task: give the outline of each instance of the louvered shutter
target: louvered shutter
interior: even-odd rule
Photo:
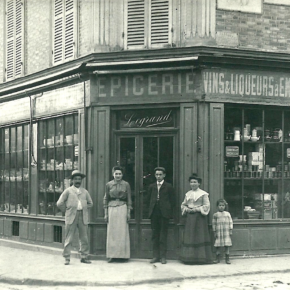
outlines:
[[[74,27],[75,17],[74,4],[74,0],[66,0],[65,3],[65,32],[64,51],[64,58],[65,60],[72,59],[74,56]]]
[[[75,54],[75,37],[76,21],[76,17],[75,6],[76,8],[75,0],[54,0],[54,37],[53,60],[54,64],[56,64],[74,58]]]
[[[55,0],[54,5],[54,41],[53,58],[53,62],[56,63],[61,62],[63,59],[63,25],[64,9],[63,0]]]
[[[128,0],[127,15],[127,48],[144,48],[145,44],[145,1],[143,0]]]
[[[150,0],[150,28],[149,42],[150,47],[153,46],[162,46],[167,45],[171,42],[170,35],[170,15],[169,11],[170,9],[169,0]]]
[[[24,17],[24,13],[23,4],[21,0],[16,0],[16,4],[15,23],[15,73],[15,77],[18,77],[22,75],[23,69],[23,45],[24,25],[23,21]]]
[[[14,77],[14,61],[15,63],[14,54],[14,50],[15,42],[14,38],[15,32],[14,34],[15,29],[14,22],[14,0],[7,0],[6,13],[6,30],[7,28],[6,37],[7,44],[6,49],[6,76],[7,80],[15,78]]]

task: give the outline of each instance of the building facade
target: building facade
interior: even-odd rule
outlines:
[[[202,188],[210,193],[211,208],[209,226],[219,198],[226,198],[234,223],[232,252],[238,255],[287,253],[290,247],[290,112],[289,108],[290,86],[289,60],[290,44],[290,0],[124,0],[120,1],[110,0],[5,0],[0,5],[0,43],[0,143],[0,237],[6,240],[62,248],[64,239],[64,217],[55,204],[64,189],[71,185],[69,177],[73,169],[79,169],[87,175],[83,185],[91,192],[94,206],[90,213],[90,250],[92,255],[101,256],[106,252],[106,224],[103,218],[103,198],[106,184],[111,178],[111,166],[118,164],[125,168],[124,179],[130,183],[132,190],[133,207],[130,231],[132,257],[151,258],[151,233],[146,195],[148,185],[155,180],[153,169],[157,166],[164,166],[167,170],[166,179],[174,185],[176,204],[170,224],[168,240],[168,258],[177,258],[182,239],[184,222],[180,212],[180,205],[189,186],[187,177],[195,171],[203,178]]]

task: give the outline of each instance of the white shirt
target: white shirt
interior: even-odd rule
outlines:
[[[82,206],[80,199],[79,198],[80,193],[81,195],[80,189],[75,187],[76,186],[73,186],[77,194],[78,198],[78,203],[77,210],[82,210],[83,209]]]
[[[157,198],[159,201],[159,190],[164,182],[164,178],[163,180],[159,182],[157,180],[157,185],[158,193]],[[158,186],[160,183],[160,187]]]

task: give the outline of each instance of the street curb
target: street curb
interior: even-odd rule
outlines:
[[[0,238],[0,246],[8,247],[18,249],[44,253],[49,254],[60,256],[62,256],[63,248],[58,248],[45,246],[34,244],[25,243],[11,240],[5,240]],[[89,254],[89,258],[92,260],[104,260],[107,258],[103,255],[95,255]],[[71,253],[71,257],[73,258],[80,259],[80,254],[76,251],[72,251]]]
[[[178,277],[166,278],[144,280],[136,281],[114,282],[109,282],[107,283],[103,282],[71,281],[56,281],[37,279],[18,279],[6,277],[0,277],[0,283],[11,284],[9,285],[44,286],[94,286],[100,286],[104,287],[109,286],[133,286],[145,284],[162,283],[169,283],[188,280],[200,279],[204,279],[205,276],[200,276]],[[267,271],[253,271],[249,272],[237,273],[226,275],[220,275],[222,274],[214,275],[209,275],[205,277],[208,279],[210,278],[212,279],[224,277],[237,277],[247,275],[271,274],[276,273],[290,273],[290,269],[285,270]]]

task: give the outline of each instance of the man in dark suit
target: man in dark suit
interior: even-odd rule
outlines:
[[[174,190],[171,184],[164,181],[166,174],[165,168],[161,167],[156,167],[154,170],[157,182],[150,185],[148,189],[149,207],[149,217],[151,220],[152,237],[153,247],[153,258],[149,263],[155,263],[160,261],[161,258],[161,264],[166,264],[167,238],[167,233],[169,220],[172,215],[172,209],[174,205]]]

